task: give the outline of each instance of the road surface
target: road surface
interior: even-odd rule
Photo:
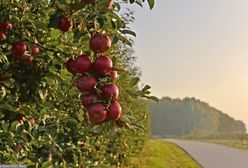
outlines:
[[[170,139],[166,139],[166,141],[168,141],[172,142],[176,144],[182,148],[198,162],[204,168],[248,168],[248,151],[245,151],[229,147],[223,146],[224,145],[213,144],[201,142],[190,141],[180,140]]]

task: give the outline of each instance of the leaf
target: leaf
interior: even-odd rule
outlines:
[[[160,100],[160,99],[154,96],[151,96],[147,97],[147,98],[156,102],[159,102]]]
[[[0,105],[0,109],[11,111],[16,111],[14,109],[11,105],[7,104],[2,104],[4,105]]]
[[[45,161],[47,162],[42,163],[42,167],[40,168],[48,168],[50,166],[50,162],[49,161]]]
[[[105,22],[102,18],[97,18],[97,20],[99,24],[100,28],[102,28],[104,26]]]
[[[102,6],[106,6],[109,2],[111,0],[98,0],[97,3],[97,5]]]
[[[16,132],[17,134],[21,134],[25,128],[24,125],[19,125],[18,127],[17,125]]]
[[[8,61],[7,57],[5,57],[7,56],[2,53],[0,53],[0,63],[7,63]]]
[[[31,131],[31,135],[36,138],[38,138],[39,134],[39,130],[37,128],[33,128]]]
[[[142,90],[142,92],[144,92],[148,91],[151,87],[152,86],[146,85],[145,86]]]
[[[17,125],[18,124],[20,123],[17,121],[15,121],[11,123],[11,125],[10,130],[14,131],[15,129],[16,131]]]
[[[149,5],[150,9],[153,9],[155,2],[154,0],[147,0],[147,1]]]
[[[119,35],[115,36],[119,39],[118,40],[122,41],[123,43],[127,45],[132,46],[132,44],[126,37]]]
[[[143,7],[142,3],[138,1],[134,2],[139,5],[141,7]]]
[[[131,4],[135,2],[135,0],[129,0]]]
[[[140,80],[137,76],[136,78],[132,79],[130,83],[131,86],[135,86],[139,81]]]
[[[120,32],[124,34],[128,34],[132,35],[136,37],[136,33],[130,30],[120,30]]]

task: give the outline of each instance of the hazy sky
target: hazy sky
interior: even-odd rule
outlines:
[[[180,97],[195,97],[207,102],[211,105],[224,112],[229,114],[237,119],[242,119],[248,126],[248,0],[156,0],[155,8],[150,12],[147,7],[144,8],[134,7],[136,21],[131,27],[137,32],[137,37],[135,40],[135,51],[138,58],[137,63],[142,72],[142,82],[152,86],[152,94],[159,97],[164,96],[169,96],[173,98]]]

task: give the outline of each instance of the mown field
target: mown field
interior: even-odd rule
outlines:
[[[137,158],[133,159],[133,161],[135,165],[135,167],[140,168],[200,168],[201,166],[196,162],[180,148],[174,144],[172,143],[161,140],[149,140],[145,146],[143,151],[141,155]]]

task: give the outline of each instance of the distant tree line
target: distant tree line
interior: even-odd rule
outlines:
[[[151,131],[152,135],[166,136],[169,137],[181,136],[204,137],[229,136],[233,135],[244,134],[246,133],[246,127],[244,123],[240,120],[236,120],[228,115],[210,106],[206,103],[194,98],[174,99],[167,97],[163,97],[159,103],[151,102],[150,101],[149,105],[151,112]]]

